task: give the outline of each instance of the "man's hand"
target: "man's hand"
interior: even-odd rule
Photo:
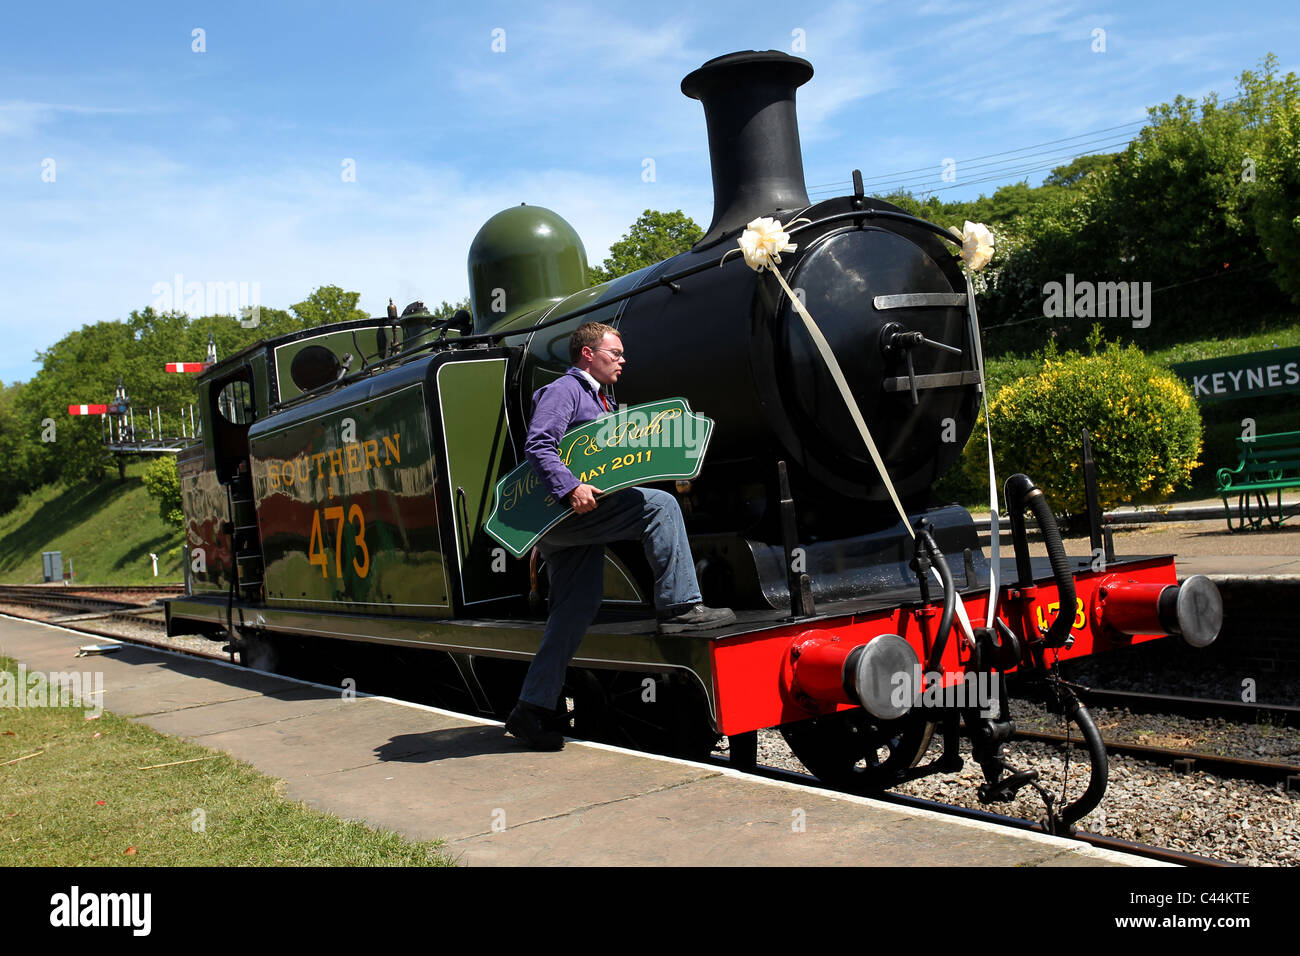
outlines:
[[[580,484],[568,495],[568,501],[577,514],[584,514],[594,510],[597,506],[596,495],[598,490],[588,484]]]

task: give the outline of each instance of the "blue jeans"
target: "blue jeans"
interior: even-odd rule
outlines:
[[[701,599],[690,548],[679,506],[673,495],[656,489],[632,487],[598,499],[597,509],[583,515],[571,514],[542,538],[538,545],[546,562],[550,587],[550,612],[539,650],[531,663],[519,699],[549,710],[557,705],[566,670],[602,603],[606,542],[640,539],[655,579],[654,604],[660,612],[701,603]]]

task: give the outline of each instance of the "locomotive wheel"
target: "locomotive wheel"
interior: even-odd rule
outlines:
[[[702,692],[670,675],[614,671],[570,670],[566,693],[573,698],[573,710],[569,712],[565,734],[638,750],[695,759],[706,758],[718,740],[708,721]]]
[[[795,755],[813,775],[826,785],[857,793],[879,792],[899,782],[907,770],[919,763],[928,747],[936,725],[912,714],[889,722],[879,720],[863,709],[859,709],[798,722],[781,728],[782,734]]]

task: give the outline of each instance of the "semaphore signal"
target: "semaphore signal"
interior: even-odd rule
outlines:
[[[103,422],[105,449],[118,457],[119,473],[124,479],[126,455],[134,454],[176,454],[199,435],[199,429],[192,405],[179,409],[180,434],[170,433],[164,426],[164,417],[160,406],[148,409],[148,432],[137,435],[133,409],[120,375],[113,402],[101,404],[68,404],[68,415],[81,416],[100,415]],[[210,332],[205,362],[177,362],[164,364],[165,371],[171,373],[199,373],[216,364],[218,359],[214,338]]]
[[[165,372],[172,373],[199,373],[217,363],[217,353],[214,339],[212,333],[209,333],[209,338],[206,357],[204,362],[182,362],[166,363],[164,367]]]

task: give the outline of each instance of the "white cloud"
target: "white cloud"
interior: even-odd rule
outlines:
[[[0,137],[29,138],[38,132],[41,127],[54,123],[66,116],[85,116],[118,115],[139,112],[135,109],[118,107],[103,107],[18,100],[0,101]]]

